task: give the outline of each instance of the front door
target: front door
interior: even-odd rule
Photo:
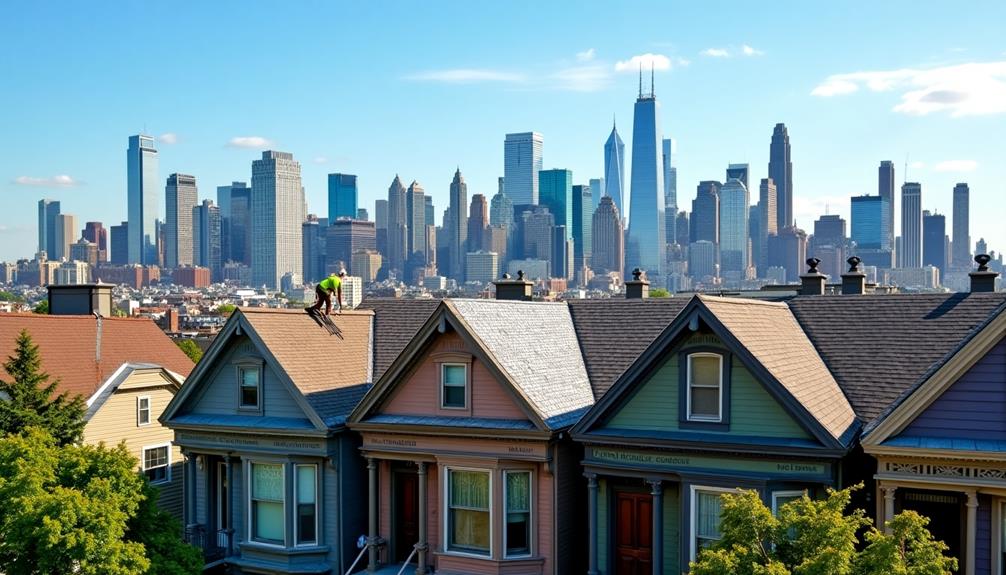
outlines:
[[[215,524],[217,531],[215,535],[217,546],[223,548],[227,547],[227,540],[226,531],[230,525],[229,503],[227,479],[225,462],[218,462],[216,466],[215,481]]]
[[[395,562],[405,561],[418,541],[419,516],[418,507],[418,479],[415,473],[403,472],[394,474],[394,516],[393,520],[394,530],[393,550]]]
[[[943,541],[950,549],[945,553],[959,559],[959,571],[963,569],[965,559],[962,553],[962,536],[965,532],[966,527],[965,522],[966,513],[963,498],[960,494],[947,491],[928,491],[899,488],[896,493],[900,502],[900,511],[911,510],[931,519],[927,527],[935,539]]]
[[[646,493],[616,492],[615,536],[615,575],[644,575],[652,573],[652,496]]]

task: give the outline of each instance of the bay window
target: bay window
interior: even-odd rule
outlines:
[[[260,542],[281,545],[285,544],[285,523],[284,519],[285,511],[285,476],[283,464],[251,463],[251,488],[250,493],[251,539]]]
[[[448,491],[447,498],[448,506],[447,537],[449,550],[489,556],[491,552],[491,517],[490,513],[491,481],[489,472],[448,469]]]
[[[531,533],[531,473],[527,471],[505,471],[504,475],[505,481],[504,485],[505,517],[504,542],[505,557],[516,557],[530,555],[531,551],[530,537]]]
[[[296,477],[295,492],[296,506],[296,544],[317,544],[317,465],[311,465],[295,465]]]
[[[722,502],[721,496],[725,493],[732,493],[734,489],[692,486],[691,491],[691,529],[692,533],[691,548],[691,559],[695,560],[700,550],[710,546],[722,538],[720,529]]]

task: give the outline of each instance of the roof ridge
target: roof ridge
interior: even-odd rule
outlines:
[[[769,307],[782,308],[788,309],[788,305],[783,302],[768,301],[756,299],[713,295],[699,293],[694,296],[705,302],[718,302],[742,305],[764,305]]]

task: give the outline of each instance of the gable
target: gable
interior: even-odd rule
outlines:
[[[658,368],[644,381],[638,384],[634,393],[613,410],[602,427],[607,430],[671,432],[678,434],[696,433],[735,436],[813,440],[813,438],[766,389],[736,355],[714,334],[693,334],[665,353]],[[729,368],[723,372],[730,379],[724,387],[729,399],[728,408],[723,411],[729,425],[719,429],[695,429],[681,423],[682,392],[684,393],[682,372],[685,368],[683,356],[698,351],[718,353],[729,359]]]

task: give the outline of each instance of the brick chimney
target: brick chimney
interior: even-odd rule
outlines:
[[[865,294],[866,278],[866,274],[859,269],[859,264],[861,263],[861,259],[855,256],[851,256],[846,260],[850,267],[848,271],[842,274],[842,295],[861,295]]]
[[[649,282],[643,278],[644,271],[639,268],[635,268],[632,273],[633,280],[625,282],[625,299],[646,299],[649,295]]]
[[[969,273],[970,279],[970,290],[973,293],[990,292],[995,292],[995,281],[999,274],[989,269],[988,264],[991,260],[990,256],[986,254],[978,254],[974,256],[974,260],[979,266],[976,271]]]
[[[825,287],[827,276],[819,271],[817,267],[820,263],[820,259],[811,257],[805,261],[810,268],[807,273],[800,276],[802,286],[801,289],[801,295],[823,295],[825,292]]]
[[[496,300],[503,300],[531,301],[533,292],[533,282],[525,279],[523,270],[518,270],[518,278],[512,279],[509,274],[504,274],[502,278],[494,282],[496,289]]]
[[[112,285],[100,283],[96,284],[64,285],[47,285],[48,293],[49,315],[89,315],[98,314],[105,317],[111,316],[113,308],[112,301]]]

